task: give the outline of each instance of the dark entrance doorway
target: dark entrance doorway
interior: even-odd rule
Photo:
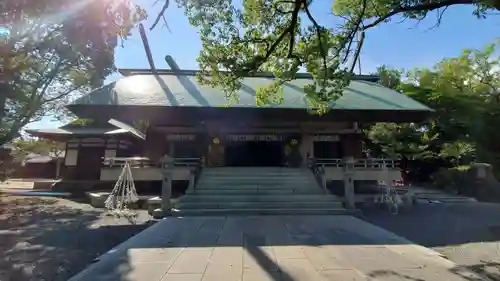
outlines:
[[[328,159],[337,158],[343,158],[341,144],[340,142],[320,141],[315,141],[313,144],[313,154],[315,158],[324,158]]]
[[[102,158],[104,155],[104,147],[80,147],[78,152],[77,165],[77,176],[79,180],[100,180],[100,175],[102,164]]]
[[[283,166],[283,144],[279,142],[249,141],[250,142],[234,142],[227,145],[225,149],[225,162],[226,166]]]

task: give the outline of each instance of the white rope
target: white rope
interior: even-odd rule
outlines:
[[[138,214],[128,209],[128,205],[132,203],[136,203],[139,199],[135,186],[131,170],[129,161],[127,161],[124,166],[118,179],[111,193],[105,202],[105,206],[111,214],[121,217],[121,216],[130,217],[136,217]]]

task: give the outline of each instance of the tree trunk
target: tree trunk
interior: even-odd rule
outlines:
[[[7,84],[2,82],[0,77],[0,104],[1,108],[0,113],[0,146],[5,144],[7,141],[9,132],[7,131],[10,131],[4,121],[5,119],[6,114],[7,92],[8,88]]]

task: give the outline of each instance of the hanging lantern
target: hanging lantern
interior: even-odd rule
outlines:
[[[290,142],[291,145],[294,146],[298,144],[298,141],[296,139],[292,139]]]
[[[212,141],[213,143],[218,145],[220,142],[219,138],[215,137],[215,139],[214,137]]]

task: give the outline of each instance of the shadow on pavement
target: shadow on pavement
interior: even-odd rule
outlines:
[[[477,242],[496,242],[500,240],[500,204],[486,203],[479,203],[435,204],[420,204],[410,209],[404,210],[399,214],[393,215],[383,211],[369,210],[364,210],[364,219],[369,222],[426,247],[436,247],[458,245]]]
[[[266,248],[280,246],[293,246],[323,249],[327,246],[360,246],[358,247],[341,247],[337,249],[348,249],[351,257],[368,253],[372,259],[379,250],[382,255],[374,261],[384,263],[384,269],[391,268],[391,263],[399,263],[408,267],[409,263],[416,260],[411,260],[411,253],[423,254],[438,259],[437,254],[418,252],[426,250],[411,250],[406,257],[392,250],[388,250],[387,247],[412,243],[378,227],[349,216],[294,216],[266,217],[201,217],[169,218],[151,227],[118,247],[116,251],[106,256],[97,264],[88,269],[87,273],[92,273],[81,281],[96,280],[104,276],[110,280],[146,280],[129,277],[129,272],[138,270],[131,262],[130,249],[193,249],[197,251],[208,251],[220,247],[238,247],[251,256],[272,281],[308,281],[309,279],[298,278],[295,271],[289,272],[287,268],[282,268],[274,256],[269,254]],[[493,263],[470,266],[447,266],[437,263],[436,268],[447,272],[446,277],[421,278],[422,270],[428,273],[435,273],[433,267],[425,269],[380,270],[367,270],[363,272],[365,277],[371,277],[377,280],[466,280],[470,281],[485,280],[485,275],[498,279],[498,275],[487,274],[486,270],[499,266]],[[413,215],[409,212],[404,215],[385,217],[385,219],[408,219]],[[372,219],[382,220],[383,214],[374,214]],[[334,262],[334,257],[325,257],[324,263]],[[174,263],[175,259],[165,267],[165,273]],[[335,260],[348,269],[349,265],[342,264],[344,260]],[[413,228],[421,233],[423,229]],[[147,280],[161,280],[152,277]],[[471,271],[482,275],[475,275]]]
[[[98,255],[104,253],[147,227],[143,224],[107,226],[108,222],[113,224],[113,218],[103,219],[103,211],[90,208],[81,209],[86,206],[67,200],[43,197],[24,197],[0,195],[0,258],[0,281],[18,281],[39,280],[61,281],[65,280],[82,270]]]

